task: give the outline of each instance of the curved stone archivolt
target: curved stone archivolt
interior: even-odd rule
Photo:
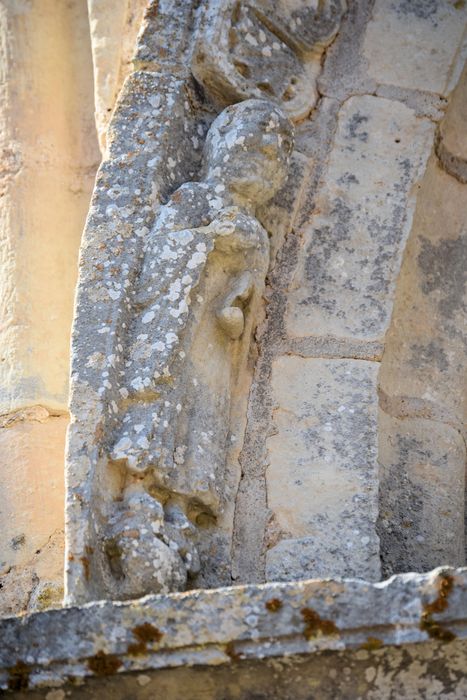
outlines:
[[[393,315],[379,374],[380,396],[379,442],[380,446],[380,504],[379,531],[384,575],[408,571],[427,571],[441,564],[460,566],[465,565],[465,501],[466,433],[467,264],[467,190],[466,181],[467,153],[465,127],[467,112],[467,71],[464,72],[450,99],[446,114],[438,128],[435,143],[435,153],[431,156],[417,196],[417,206],[396,289]]]

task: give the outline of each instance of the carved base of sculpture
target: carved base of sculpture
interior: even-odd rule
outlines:
[[[180,508],[176,506],[166,509],[155,499],[146,493],[135,493],[130,495],[119,505],[109,523],[104,538],[104,550],[108,565],[106,583],[109,593],[116,598],[138,598],[149,592],[163,593],[186,589],[188,576],[196,574],[199,570],[199,559],[193,539],[196,532],[194,527],[188,520]]]

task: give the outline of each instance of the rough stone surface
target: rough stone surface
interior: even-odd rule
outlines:
[[[131,683],[136,697],[146,697],[144,690],[157,670],[171,669],[183,678],[188,667],[231,670],[241,687],[231,697],[250,698],[240,680],[249,663],[258,662],[261,669],[268,660],[290,664],[298,654],[305,660],[328,658],[322,673],[296,673],[294,682],[301,688],[312,682],[327,693],[339,686],[329,681],[343,674],[352,683],[352,674],[339,664],[348,652],[355,654],[353,663],[361,662],[359,674],[368,683],[359,689],[359,698],[403,697],[404,686],[409,687],[405,697],[415,698],[410,689],[427,689],[434,699],[436,690],[455,693],[447,697],[460,698],[455,692],[461,688],[467,626],[467,570],[443,569],[424,575],[408,574],[377,584],[353,580],[296,582],[288,584],[273,584],[148,597],[129,603],[101,602],[78,608],[67,608],[0,622],[0,687],[17,691],[41,689],[43,693],[64,691],[78,697],[94,688],[89,682],[111,676],[116,688],[128,690]],[[426,658],[419,644],[431,642],[431,658],[439,659],[438,666],[425,675],[417,660]],[[209,685],[200,691],[200,697],[225,698],[225,691]],[[390,694],[389,686],[397,679],[400,695]]]
[[[134,63],[135,67],[178,75],[186,75],[191,60],[193,37],[197,29],[199,21],[199,13],[205,2],[194,2],[190,0],[148,0],[147,5],[134,56]]]
[[[404,245],[411,225],[417,184],[422,175],[431,147],[434,128],[428,120],[418,119],[412,110],[400,103],[370,96],[349,98],[341,110],[334,144],[315,204],[315,212],[305,234],[305,249],[297,268],[288,301],[287,328],[292,337],[330,335],[367,340],[383,340],[392,310],[392,298]]]
[[[378,531],[380,536],[384,575],[411,570],[428,571],[436,564],[463,565],[465,561],[464,513],[466,449],[464,441],[458,431],[444,424],[428,420],[407,418],[401,419],[386,415],[382,412],[379,419],[380,441],[380,510]]]
[[[55,529],[50,536],[47,531],[47,537],[27,559],[23,554],[17,563],[3,569],[3,575],[0,575],[0,617],[8,617],[14,615],[20,615],[26,612],[45,610],[51,607],[61,607],[63,599],[63,574],[64,542],[63,519],[60,519],[59,525],[62,529]],[[32,543],[28,540],[19,538],[8,543],[11,549],[15,548],[15,553],[22,549],[30,548]],[[55,506],[55,518],[60,512],[59,508]],[[49,519],[45,519],[45,523],[49,525]],[[51,502],[49,508],[55,503]]]
[[[291,580],[304,577],[351,576],[372,580],[379,579],[379,549],[376,528],[378,496],[376,378],[378,367],[376,363],[350,360],[329,360],[282,357],[273,362],[272,385],[273,399],[276,405],[273,415],[273,435],[268,438],[269,464],[266,475],[268,500],[271,522],[266,534],[270,544],[266,556],[266,575],[268,580]]]
[[[328,49],[323,70],[318,79],[319,92],[323,95],[335,98],[341,101],[357,94],[371,94],[402,102],[420,117],[427,117],[435,121],[440,120],[446,107],[446,98],[442,95],[427,91],[422,85],[420,89],[407,88],[382,82],[369,75],[370,65],[364,54],[364,48],[367,26],[373,15],[375,0],[361,0],[350,4],[348,10],[341,23],[338,39]],[[398,28],[397,40],[387,33],[382,37],[379,48],[383,51],[393,43],[403,40],[410,24],[406,23],[403,28]],[[448,92],[455,86],[464,58],[460,49],[456,59],[456,70],[450,76]],[[418,52],[410,51],[405,57],[407,75],[414,73]],[[427,71],[437,72],[438,53],[429,53],[425,58]],[[396,3],[388,2],[377,5],[383,14],[393,15],[396,7]]]
[[[377,86],[376,82],[368,77],[362,49],[367,25],[372,15],[374,0],[361,0],[357,3],[349,3],[348,11],[344,17],[340,28],[338,40],[328,49],[323,70],[318,79],[318,87],[322,95],[338,99],[342,102],[350,96],[358,94],[371,94],[376,92]]]
[[[467,342],[465,316],[467,305],[466,267],[467,241],[464,212],[467,205],[467,188],[453,177],[445,173],[433,156],[419,193],[413,230],[407,246],[394,302],[394,320],[388,333],[386,349],[381,368],[380,381],[386,411],[396,416],[415,415],[440,419],[462,429],[467,415],[465,384],[465,350]]]
[[[212,521],[219,515],[230,409],[229,357],[233,353],[236,374],[247,352],[269,259],[266,233],[254,218],[255,207],[271,197],[284,180],[288,156],[292,146],[290,128],[274,106],[264,101],[250,104],[251,120],[246,117],[247,106],[226,113],[208,140],[204,181],[179,188],[156,216],[153,206],[141,207],[140,226],[132,230],[128,223],[138,202],[163,200],[180,181],[182,171],[188,179],[197,167],[205,130],[202,109],[187,80],[165,80],[153,73],[139,72],[129,79],[111,129],[109,157],[101,169],[85,239],[74,346],[72,422],[69,444],[68,515],[68,596],[100,597],[98,591],[107,590],[113,597],[133,597],[149,591],[184,587],[186,578],[172,553],[170,565],[162,562],[170,542],[183,558],[191,576],[199,572],[198,558],[189,542],[194,526],[186,519]],[[257,151],[257,167],[242,171],[240,159],[253,148]],[[157,136],[152,135],[158,116],[168,110],[175,117],[160,124]],[[177,125],[186,143],[169,139]],[[151,512],[149,530],[144,525],[144,502]],[[96,467],[102,496],[96,499],[94,483]],[[212,365],[205,365],[205,347],[210,348]],[[163,527],[162,503],[170,523]],[[199,271],[209,257],[209,274]],[[160,278],[160,267],[166,268],[166,278]],[[245,120],[230,117],[241,112]],[[245,319],[241,307],[250,308]],[[119,161],[128,165],[122,172]],[[83,443],[88,457],[83,460]],[[231,344],[242,336],[241,344]]]
[[[324,700],[359,698],[363,700],[394,700],[398,698],[406,700],[463,700],[467,691],[467,683],[465,678],[466,644],[464,640],[451,642],[448,646],[441,642],[422,643],[403,648],[387,647],[377,650],[324,651],[309,655],[298,655],[281,658],[235,661],[217,666],[204,666],[129,673],[113,677],[89,679],[80,687],[70,685],[63,689],[17,692],[14,697],[30,700],[41,698],[48,700],[80,700],[108,698],[112,700],[127,700],[132,697],[141,700],[153,700],[158,697],[175,700],[185,697],[195,700]]]
[[[464,2],[452,2],[448,0],[376,0],[371,19],[367,27],[363,51],[369,75],[378,82],[401,87],[429,91],[446,95],[457,81],[459,74],[462,69],[465,58],[459,50],[466,41],[467,9]]]

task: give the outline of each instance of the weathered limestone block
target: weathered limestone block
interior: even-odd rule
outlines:
[[[452,2],[448,0],[430,0],[424,1],[398,0],[391,2],[384,0],[376,0],[372,18],[367,28],[363,51],[367,64],[368,74],[380,83],[406,88],[428,91],[447,95],[457,82],[466,57],[465,52],[467,48],[465,34],[467,19],[467,8],[463,2]]]
[[[429,571],[436,565],[465,565],[464,511],[466,450],[464,441],[458,431],[448,425],[429,420],[392,417],[381,411],[379,420],[380,440],[379,458],[380,464],[380,514],[378,531],[380,535],[384,575],[408,571]]]
[[[280,357],[273,362],[272,389],[276,408],[273,415],[274,433],[267,441],[269,456],[267,479],[268,506],[271,512],[271,523],[267,533],[266,580],[287,580],[310,577],[351,576],[372,580],[379,579],[379,551],[376,523],[378,507],[377,422],[376,378],[378,367],[376,363],[351,360],[329,360],[293,357]]]
[[[68,600],[86,600],[104,594],[123,597],[184,586],[187,573],[194,577],[200,567],[194,540],[205,525],[200,550],[213,571],[227,571],[234,505],[224,508],[225,500],[232,500],[238,484],[240,439],[245,423],[238,392],[248,392],[250,344],[268,265],[287,231],[308,164],[296,153],[293,166],[299,180],[283,188],[291,132],[282,116],[277,140],[277,113],[270,102],[268,112],[235,130],[225,125],[209,148],[206,169],[199,173],[201,147],[213,115],[231,101],[254,97],[277,101],[295,117],[307,115],[315,100],[314,81],[324,47],[333,40],[346,5],[342,0],[310,3],[231,2],[152,0],[148,2],[133,61],[138,71],[128,79],[110,128],[110,149],[98,179],[84,242],[74,341],[72,423],[69,440],[68,515]],[[269,91],[261,76],[271,68],[272,52],[282,65]],[[200,584],[214,579],[201,560]],[[102,15],[108,5],[91,2],[91,14]],[[233,64],[247,60],[248,80]],[[226,29],[232,52],[225,54],[223,40]],[[150,568],[131,567],[132,555]],[[170,544],[172,553],[162,565],[160,557]],[[269,210],[264,206],[277,191],[279,197]],[[219,174],[231,171],[232,185]],[[146,510],[151,523],[148,530],[143,522]],[[203,50],[209,52],[209,62],[200,57]],[[151,546],[160,551],[151,560]],[[111,17],[124,16],[116,7]],[[217,80],[214,90],[210,80],[214,73]],[[237,155],[228,163],[232,147]]]
[[[0,622],[0,690],[27,691],[14,697],[52,700],[102,698],[152,700],[161,696],[176,700],[182,696],[212,700],[266,698],[275,700],[357,698],[368,700],[393,700],[398,697],[461,700],[467,689],[465,670],[467,659],[467,570],[443,568],[427,574],[405,574],[377,584],[354,580],[300,581],[153,596],[130,602],[101,601],[81,607],[67,608]]]
[[[465,363],[467,296],[466,276],[467,238],[465,223],[465,212],[467,208],[467,187],[445,172],[434,155],[430,161],[418,195],[414,226],[407,246],[395,296],[393,321],[389,330],[379,378],[384,410],[395,416],[433,417],[464,429],[467,416],[467,402]]]
[[[121,524],[128,533],[142,533],[145,507],[150,515],[152,532],[145,538],[172,543],[192,576],[199,567],[193,543],[193,524],[219,525],[199,545],[216,569],[226,570],[233,517],[232,503],[224,519],[223,502],[233,498],[239,478],[239,440],[245,423],[234,388],[248,392],[249,345],[269,259],[286,233],[308,164],[297,154],[293,162],[299,181],[284,187],[284,154],[290,150],[290,125],[275,142],[274,109],[250,130],[220,134],[210,151],[222,153],[223,161],[199,174],[200,151],[209,123],[221,107],[208,101],[214,96],[222,105],[246,97],[268,97],[290,107],[292,116],[303,116],[316,100],[312,85],[308,107],[297,111],[294,96],[301,100],[299,75],[319,69],[319,55],[336,34],[346,4],[341,0],[316,4],[256,3],[154,1],[148,3],[133,62],[140,70],[128,80],[110,129],[110,151],[99,175],[84,242],[74,341],[72,424],[69,441],[68,514],[68,600],[86,600],[119,585],[123,597],[153,590],[152,585],[137,583],[129,566],[131,552],[157,569],[149,554],[151,546],[141,538],[141,551],[135,554],[133,541],[121,541]],[[284,85],[272,94],[259,87],[266,54],[274,48],[288,67]],[[233,62],[240,55],[248,59],[251,76],[234,95],[229,85]],[[226,145],[248,159],[234,176],[230,188],[218,174],[229,169]],[[204,46],[224,88],[212,91],[207,73],[199,69],[199,50]],[[229,26],[234,53],[226,57],[219,41],[205,39],[214,24],[221,33]],[[165,571],[172,582],[155,583],[157,591],[185,585],[171,563]],[[168,284],[168,299],[180,302],[176,309],[157,302],[158,284]],[[173,276],[193,262],[192,269],[207,262],[207,268],[183,275],[183,290]],[[266,50],[259,50],[243,31],[248,24]],[[164,248],[161,235],[146,247],[150,230],[170,235]],[[187,244],[177,264],[173,264],[173,246]],[[200,572],[201,582],[216,581],[205,569]],[[279,196],[270,209],[262,206],[277,192]],[[272,239],[270,252],[265,230],[259,223],[264,221]],[[163,268],[167,278],[164,282],[152,277]],[[195,428],[196,420],[214,428],[208,431]],[[275,168],[258,172],[267,159]],[[167,201],[182,181],[189,183]],[[97,4],[91,9],[99,15],[106,7]],[[128,588],[114,582],[125,577]],[[202,183],[189,182],[198,174]]]
[[[404,246],[411,224],[415,203],[416,185],[423,173],[432,143],[434,126],[427,120],[417,118],[412,110],[398,102],[370,96],[351,97],[341,109],[335,141],[316,201],[315,212],[304,239],[305,248],[293,280],[288,303],[287,326],[292,337],[330,335],[368,340],[383,340],[392,311],[392,296]]]
[[[205,5],[201,18],[198,37],[193,51],[192,66],[193,74],[211,94],[223,104],[251,97],[264,97],[278,101],[289,116],[295,120],[307,116],[314,105],[318,95],[315,85],[320,69],[323,50],[335,37],[346,6],[345,0],[326,0],[318,3],[305,0],[295,0],[292,4],[286,0],[250,0],[244,3],[237,0],[209,0]]]

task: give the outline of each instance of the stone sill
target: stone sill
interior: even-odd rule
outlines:
[[[191,591],[177,594],[147,596],[137,601],[121,602],[104,601],[0,620],[0,689],[18,689],[48,687],[133,671],[147,671],[166,668],[228,664],[234,661],[308,655],[321,650],[378,649],[388,645],[409,645],[434,640],[441,642],[467,638],[467,568],[457,569],[443,567],[426,574],[401,574],[379,584],[357,580],[314,580]]]

